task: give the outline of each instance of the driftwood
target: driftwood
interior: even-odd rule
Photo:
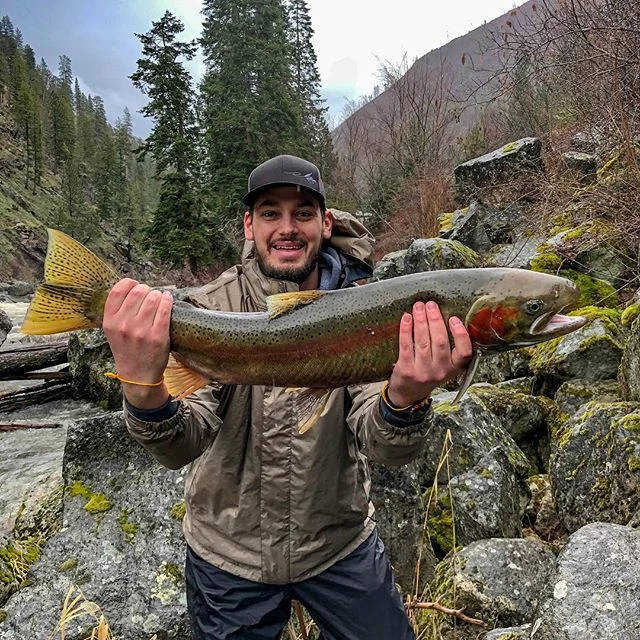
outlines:
[[[64,380],[54,380],[44,384],[16,391],[0,394],[0,413],[12,411],[36,404],[38,404],[60,399],[72,398],[72,385]]]
[[[20,422],[16,421],[17,422],[0,422],[0,433],[3,432],[32,429],[37,429],[58,428],[62,426],[60,423],[41,423],[24,421]]]
[[[68,340],[48,343],[22,345],[15,347],[0,350],[0,380],[20,379],[18,375],[24,373],[57,365],[67,361]]]

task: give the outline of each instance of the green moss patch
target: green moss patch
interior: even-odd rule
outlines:
[[[66,489],[69,496],[79,496],[85,498],[87,502],[85,503],[84,507],[87,512],[93,515],[106,512],[113,508],[114,504],[103,494],[93,492],[83,481],[76,481]]]
[[[186,514],[186,507],[184,502],[179,502],[171,507],[169,514],[171,518],[178,521],[182,521]]]

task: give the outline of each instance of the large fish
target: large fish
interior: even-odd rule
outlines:
[[[497,352],[535,344],[566,334],[584,325],[587,319],[559,314],[577,301],[579,293],[575,285],[564,278],[520,269],[498,268],[478,268],[426,272],[402,276],[347,289],[331,291],[303,291],[269,296],[266,312],[243,313],[203,310],[181,302],[174,303],[170,326],[171,362],[164,375],[170,394],[182,397],[214,381],[222,384],[268,385],[307,390],[299,395],[307,413],[301,424],[301,432],[310,427],[321,414],[332,389],[352,384],[387,380],[397,359],[399,323],[404,312],[410,311],[415,301],[437,301],[446,320],[453,315],[462,318],[473,342],[474,356],[455,400],[470,386],[481,352]],[[101,326],[106,296],[120,276],[85,247],[59,230],[50,230],[43,284],[38,287],[21,329],[24,334],[46,334]]]

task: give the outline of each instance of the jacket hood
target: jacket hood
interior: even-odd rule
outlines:
[[[375,261],[374,252],[375,239],[365,226],[350,213],[336,209],[329,209],[333,216],[334,221],[331,238],[324,242],[340,252],[363,263],[369,272],[373,270]],[[255,258],[255,245],[253,241],[245,240],[242,255],[242,263],[245,264]]]

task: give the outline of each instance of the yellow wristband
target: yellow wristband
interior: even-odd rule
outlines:
[[[112,372],[107,372],[103,374],[110,379],[116,379],[122,382],[138,386],[153,387],[161,386],[164,382],[164,378],[157,382],[153,383],[147,383],[129,380],[122,378],[118,373]]]
[[[394,403],[389,400],[387,389],[390,382],[386,381],[380,392],[383,400],[389,407],[395,411],[407,411],[411,409],[418,410],[416,409],[421,409],[428,405],[430,398],[426,398],[422,400],[417,401],[405,407],[397,407]]]

